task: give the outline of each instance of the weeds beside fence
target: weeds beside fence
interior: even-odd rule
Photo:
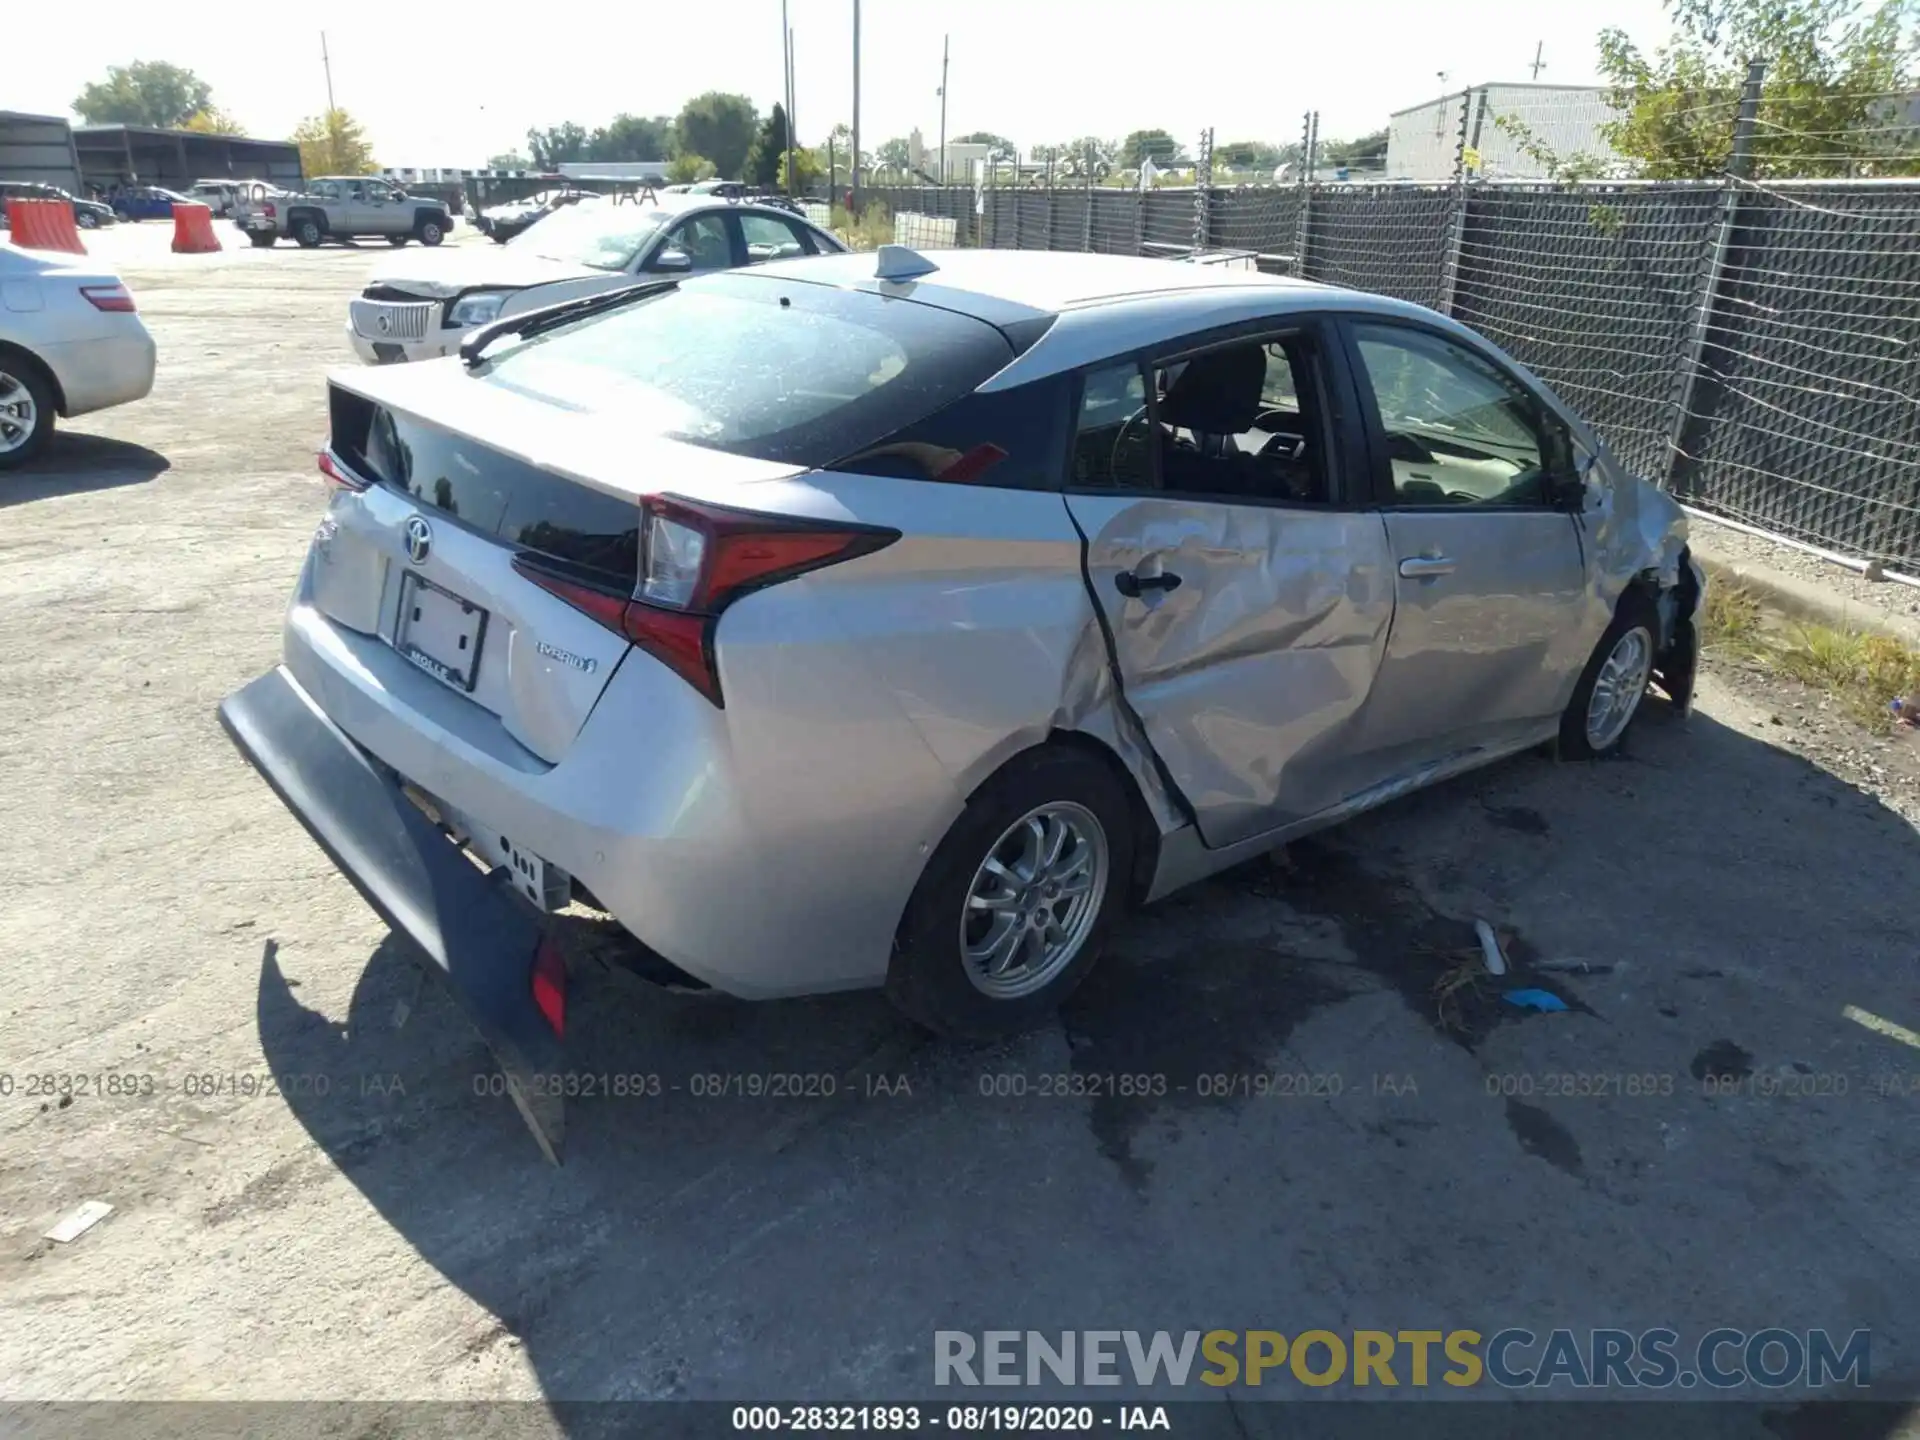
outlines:
[[[1177,256],[1220,250],[1243,252],[1263,270],[1405,298],[1455,316],[1515,355],[1593,422],[1624,462],[1693,505],[1792,538],[1920,576],[1920,180],[1743,180],[1715,182],[1466,182],[1443,185],[1333,183],[1128,191],[1096,187],[909,187],[866,191],[892,217],[887,238],[934,249],[946,245]]]

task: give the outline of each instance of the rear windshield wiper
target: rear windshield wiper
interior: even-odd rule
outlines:
[[[528,338],[591,315],[621,306],[647,296],[676,288],[678,280],[646,281],[560,302],[494,321],[474,331],[461,342],[459,354],[466,367],[471,369],[479,363],[486,348],[495,340],[511,335]]]

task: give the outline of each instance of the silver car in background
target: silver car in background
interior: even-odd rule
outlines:
[[[346,332],[350,346],[363,361],[376,364],[429,359],[454,353],[468,332],[506,316],[631,284],[636,277],[687,278],[731,268],[820,254],[842,254],[847,247],[830,232],[778,207],[684,194],[641,206],[594,197],[554,210],[501,246],[432,252],[404,251],[375,268],[361,296],[350,303]]]
[[[223,702],[233,738],[376,906],[444,969],[513,1077],[558,1065],[566,973],[534,914],[578,900],[617,917],[648,967],[750,998],[879,986],[915,1021],[959,1037],[996,1035],[1043,1017],[1085,976],[1119,912],[1398,795],[1545,741],[1581,758],[1618,747],[1651,680],[1687,707],[1703,584],[1674,502],[1622,470],[1593,432],[1522,368],[1462,326],[1409,303],[1210,267],[1111,256],[886,249],[632,288],[502,323],[471,338],[462,364],[339,373],[322,467],[337,487],[286,617],[283,664]],[[513,1090],[549,1145],[559,1120],[533,1085]],[[493,868],[489,884],[453,841]]]
[[[24,250],[0,242],[0,472],[28,464],[52,436],[56,415],[70,418],[141,399],[150,392],[155,377],[156,347],[138,315],[134,298],[119,277],[86,258]]]

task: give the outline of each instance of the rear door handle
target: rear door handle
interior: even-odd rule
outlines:
[[[1450,574],[1458,567],[1450,557],[1428,555],[1400,560],[1398,572],[1403,578],[1430,578]]]
[[[1150,590],[1172,591],[1182,584],[1180,575],[1168,572],[1143,577],[1134,572],[1122,571],[1115,575],[1114,582],[1117,591],[1126,598],[1137,598],[1144,592]]]

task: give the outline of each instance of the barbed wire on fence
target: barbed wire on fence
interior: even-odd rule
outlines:
[[[1632,111],[1638,133],[1594,130],[1595,97],[1462,92],[1431,113],[1409,112],[1451,148],[1451,172],[1427,179],[1127,188],[1094,177],[1054,175],[1059,184],[876,190],[900,242],[929,248],[991,246],[1169,257],[1224,251],[1268,271],[1405,299],[1436,308],[1475,328],[1536,373],[1586,417],[1626,464],[1707,513],[1920,575],[1920,101],[1894,92],[1845,96],[1724,92]],[[1650,149],[1671,144],[1658,163],[1608,148],[1609,174],[1568,179],[1573,167],[1552,142],[1579,138],[1565,117],[1585,115],[1588,133]],[[1516,155],[1536,168],[1525,177],[1492,174]],[[1681,178],[1648,173],[1686,167],[1701,171]]]

